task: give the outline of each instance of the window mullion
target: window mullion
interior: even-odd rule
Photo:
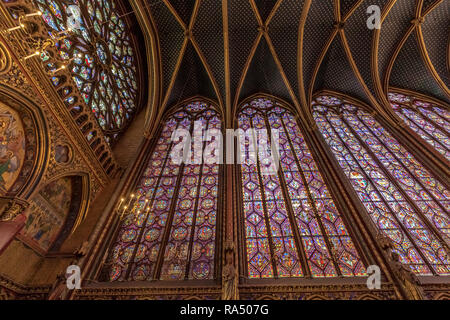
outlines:
[[[193,247],[194,235],[198,210],[199,196],[200,189],[201,187],[201,183],[203,176],[203,170],[204,164],[203,153],[206,145],[206,141],[204,141],[202,147],[202,160],[200,166],[199,178],[196,189],[196,198],[194,206],[194,210],[193,214],[191,230],[188,248],[187,253],[187,261],[185,271],[185,279],[188,279],[189,275],[190,263],[191,265],[192,252],[191,252]],[[209,124],[209,120],[208,118],[206,125],[206,130],[208,130]]]
[[[445,241],[441,236],[439,231],[433,224],[429,222],[428,218],[424,215],[420,209],[407,193],[403,190],[399,184],[390,173],[383,165],[375,155],[368,147],[368,151],[383,171],[389,177],[405,198],[415,210],[425,224],[435,235],[441,244],[449,250],[448,246]],[[358,121],[370,132],[379,142],[396,160],[408,173],[432,198],[441,209],[445,212],[445,208],[435,198],[424,186],[411,172],[403,163],[397,156],[394,152],[393,152],[384,144],[382,140],[378,138],[368,126],[363,122],[357,114]],[[347,122],[345,118],[342,119],[347,125],[358,140],[362,143],[360,138]]]
[[[172,197],[166,224],[163,235],[161,243],[159,250],[153,277],[154,280],[159,280],[161,273],[161,269],[163,265],[165,249],[169,239],[171,231],[174,214],[178,200],[178,195],[183,177],[184,169],[185,165],[184,161],[180,165],[175,188]],[[194,122],[191,118],[190,131],[189,129],[191,137],[194,127]],[[188,146],[187,143],[191,143],[190,138],[186,143],[186,147]],[[183,155],[183,160],[184,160],[184,153]]]
[[[342,274],[338,264],[336,260],[332,245],[329,241],[328,236],[322,222],[321,218],[319,214],[311,193],[305,176],[303,170],[300,165],[300,163],[296,154],[294,151],[294,147],[290,136],[287,131],[287,129],[283,119],[280,116],[280,119],[293,155],[303,183],[308,197],[308,200],[312,208],[320,229],[326,244],[330,258],[333,263],[336,271],[340,277]]]
[[[146,216],[140,229],[136,244],[130,259],[131,262],[124,279],[128,280],[133,268],[135,256],[137,252],[140,243],[150,215],[151,210],[153,206],[157,191],[160,185],[160,182],[166,165],[170,155],[170,152],[173,146],[173,142],[171,141],[164,160],[161,171],[157,179],[152,197],[148,206],[150,209],[146,214]],[[175,129],[176,131],[179,125],[178,121]]]
[[[443,128],[433,120],[424,114],[423,113],[419,108],[418,106],[414,105],[413,101],[417,100],[412,97],[410,97],[409,108],[411,110],[414,112],[414,111],[418,114],[422,116],[425,121],[428,121],[426,119],[431,122],[432,122],[435,127],[439,129],[442,133],[446,133],[448,131],[447,130]],[[448,120],[444,118],[433,110],[432,112],[440,118],[446,122],[448,122]]]
[[[278,168],[277,172],[285,203],[290,223],[294,238],[296,243],[297,251],[303,272],[306,277],[311,277],[311,272],[309,266],[308,259],[306,255],[306,251],[303,244],[301,236],[299,232],[299,228],[296,222],[294,212],[289,194],[283,174],[281,172],[282,168]],[[271,132],[271,128],[267,118],[267,114],[265,114],[264,117],[266,127],[268,131],[268,138],[272,144]],[[287,135],[286,129],[285,131],[286,135]]]
[[[252,134],[253,144],[255,147],[254,151],[256,152],[257,163],[256,163],[259,185],[264,214],[264,219],[266,227],[270,253],[270,262],[272,265],[274,276],[274,278],[278,278],[278,273],[277,266],[275,260],[275,253],[272,236],[272,231],[271,231],[266,202],[265,193],[263,182],[261,175],[259,156],[258,151],[256,147],[256,138],[253,133],[254,133],[254,128],[252,119],[249,115],[250,126]]]
[[[431,133],[424,129],[413,119],[404,113],[403,114],[403,110],[401,110],[402,114],[410,121],[416,125],[419,129],[420,130],[434,142],[437,143],[443,148],[448,151],[448,148],[442,144],[440,140],[436,139]],[[434,128],[441,130],[431,119],[429,121],[436,127]],[[419,115],[422,115],[422,118],[425,117],[421,114],[423,113],[417,112],[417,113],[413,110],[409,110]],[[424,119],[423,119],[424,121],[428,121]],[[443,133],[447,131],[442,131]]]

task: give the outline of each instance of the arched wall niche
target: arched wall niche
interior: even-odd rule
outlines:
[[[27,97],[8,86],[0,84],[0,109],[5,110],[10,109],[19,118],[24,134],[24,142],[23,163],[20,168],[20,172],[7,192],[0,192],[2,207],[13,201],[20,201],[23,209],[35,205],[33,198],[41,190],[64,176],[70,179],[73,198],[69,205],[67,215],[57,233],[53,234],[51,243],[43,248],[35,243],[31,243],[30,247],[40,254],[57,251],[72,232],[80,223],[84,219],[89,202],[90,180],[86,173],[75,172],[71,173],[66,171],[59,175],[53,176],[50,181],[42,182],[45,170],[49,163],[51,154],[49,131],[42,109]],[[28,238],[21,233],[17,237],[22,240]],[[29,209],[25,209],[24,213],[28,214]],[[70,166],[70,160],[66,163]]]
[[[43,255],[49,253],[58,252],[64,242],[73,232],[85,217],[88,205],[89,193],[89,179],[87,175],[71,174],[67,175],[58,175],[35,191],[29,200],[29,207],[25,210],[24,214],[26,218],[24,227],[18,236],[21,241],[37,252]]]
[[[72,190],[72,199],[69,214],[66,218],[65,222],[57,237],[48,252],[57,252],[70,237],[85,219],[87,215],[90,204],[90,192],[91,188],[89,175],[85,173],[73,173],[73,175],[68,175],[72,180],[73,189]]]
[[[22,122],[22,118],[15,110],[0,102],[0,192],[5,195],[15,183],[22,169],[25,159],[25,138],[25,134]],[[24,121],[28,120],[24,117]]]
[[[15,197],[26,200],[38,184],[47,164],[49,155],[49,141],[45,119],[39,107],[33,102],[12,88],[0,84],[0,105],[4,108],[9,108],[17,114],[23,128],[23,149],[24,147],[23,161],[19,173],[13,183],[6,192],[1,190],[0,197],[10,198]],[[8,137],[1,137],[7,141]]]

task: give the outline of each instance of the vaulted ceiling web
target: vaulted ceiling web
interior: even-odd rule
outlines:
[[[188,43],[181,62],[177,76],[167,100],[167,106],[170,106],[195,95],[200,95],[213,100],[217,101],[217,96],[210,78],[207,73],[196,51],[191,43]]]
[[[277,2],[276,0],[255,0],[255,3],[258,9],[259,14],[261,17],[263,21],[266,21],[270,13]]]
[[[143,6],[149,6],[149,17],[157,31],[161,64],[161,78],[162,96],[160,105],[164,108],[181,99],[198,94],[214,99],[225,112],[229,123],[234,108],[247,96],[258,91],[269,93],[290,101],[299,108],[305,108],[314,92],[321,89],[341,91],[358,98],[375,107],[387,102],[386,96],[389,85],[406,88],[433,95],[445,101],[450,101],[448,59],[449,35],[448,31],[449,11],[449,0],[276,0],[194,0],[190,1],[172,0],[141,0]],[[370,4],[381,7],[383,23],[380,30],[367,28],[367,8]]]
[[[450,4],[448,0],[443,1],[424,1],[421,7],[417,6],[413,9],[417,11],[421,10],[420,19],[409,19],[409,29],[404,33],[401,44],[396,46],[397,52],[391,56],[391,66],[385,75],[390,85],[409,89],[433,96],[445,101],[449,102],[449,70],[446,61],[448,59],[449,35],[449,30]]]
[[[351,10],[359,5],[360,0],[341,0],[339,6],[340,4],[340,12],[342,17],[345,17],[350,11]]]
[[[262,38],[255,52],[244,82],[243,81],[243,86],[240,91],[239,102],[251,95],[259,92],[274,95],[274,93],[281,98],[292,103],[288,90],[284,84],[282,77],[271,53],[269,47],[265,38]]]
[[[246,71],[250,64],[255,51],[261,39],[262,34],[258,28],[258,21],[256,16],[249,1],[235,0],[228,0],[227,20],[228,24],[228,42],[231,44],[240,44],[238,45],[228,45],[229,51],[229,58],[230,92],[230,107],[237,99],[236,94],[244,79]]]
[[[183,21],[185,25],[188,25],[194,9],[195,5],[195,1],[174,0],[176,1],[165,2],[168,6],[172,6],[176,11],[176,12]]]
[[[423,40],[421,40],[422,47],[426,50],[431,62],[431,67],[435,69],[439,77],[447,88],[450,87],[450,72],[448,62],[448,52],[450,45],[450,1],[448,0],[443,2],[426,16],[424,21],[421,27],[421,31]]]
[[[445,94],[435,81],[431,73],[427,68],[424,62],[421,58],[417,42],[417,38],[415,34],[411,34],[403,46],[397,58],[397,61],[402,61],[395,64],[392,70],[390,80],[390,84],[397,87],[401,87],[437,97],[442,100],[446,99]],[[406,59],[410,63],[403,63]],[[412,78],[410,75],[412,74],[416,75]]]
[[[361,84],[355,76],[349,63],[344,51],[343,46],[339,38],[335,38],[327,51],[327,54],[324,59],[319,70],[314,87],[314,92],[324,88],[332,88],[337,91],[351,95],[363,101],[367,101],[367,97]]]
[[[283,69],[297,99],[299,98],[298,75],[297,67],[298,41],[298,31],[304,4],[298,1],[292,0],[287,0],[280,3],[268,27],[268,35],[273,45],[275,51],[280,61],[282,69]]]

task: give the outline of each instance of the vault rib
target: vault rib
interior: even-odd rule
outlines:
[[[205,57],[194,36],[192,35],[190,39],[191,42],[197,54],[201,61],[212,84],[218,100],[220,106],[223,110],[223,102],[217,82],[207,61]]]
[[[181,18],[176,10],[172,5],[169,0],[163,0],[164,3],[169,10],[178,22],[183,29],[184,30],[188,29],[187,28],[186,24],[184,22]]]

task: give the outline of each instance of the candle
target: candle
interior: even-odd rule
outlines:
[[[119,203],[117,207],[117,211],[120,211],[120,208],[124,200],[124,198],[121,198]]]
[[[27,13],[24,17],[40,16],[42,15],[42,12],[38,11],[37,12],[28,14]]]
[[[57,35],[61,35],[72,31],[72,30],[73,29],[69,28],[65,30],[63,30],[57,33]]]
[[[67,66],[63,65],[59,68],[51,71],[52,74],[59,72],[61,70],[65,69],[66,67]]]
[[[131,207],[131,202],[134,197],[134,194],[131,194],[130,198],[127,205],[129,207]]]
[[[7,33],[8,31],[8,33],[12,31],[20,29],[25,27],[25,25],[23,24],[18,25],[20,26],[13,27],[6,30]]]
[[[28,56],[24,57],[24,60],[26,60],[33,57],[41,54],[41,52],[40,51],[36,51],[35,53]]]
[[[149,200],[147,199],[145,199],[144,208],[143,207],[144,212],[148,207],[149,203]]]
[[[124,206],[124,207],[121,214],[120,215],[120,220],[122,220],[124,218],[127,207],[128,206]]]
[[[137,223],[139,218],[140,210],[138,210],[134,217],[134,222]]]

